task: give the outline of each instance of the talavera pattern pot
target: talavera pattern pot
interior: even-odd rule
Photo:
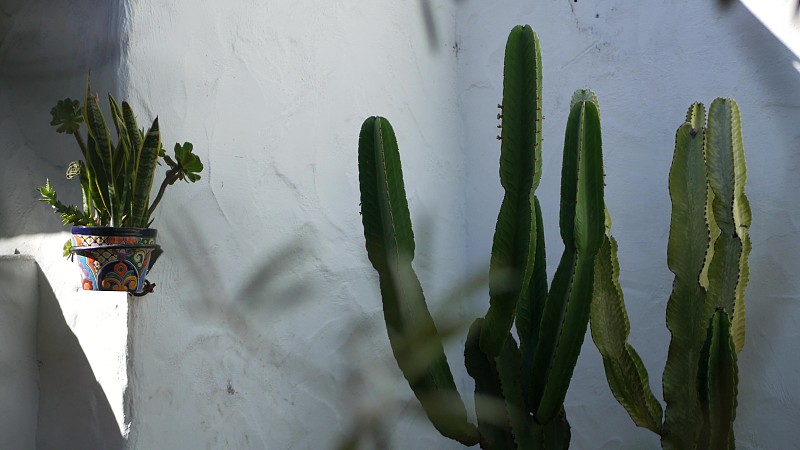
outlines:
[[[105,227],[87,227],[77,226],[72,228],[71,252],[82,273],[82,286],[83,290],[126,291],[132,294],[143,294],[147,283],[145,277],[161,249],[156,243],[157,229]]]

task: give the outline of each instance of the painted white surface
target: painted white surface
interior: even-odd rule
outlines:
[[[134,304],[134,399],[138,426],[132,428],[131,445],[137,448],[234,448],[301,449],[332,448],[350,428],[353,413],[380,404],[395,448],[433,448],[443,441],[429,425],[411,420],[408,408],[387,406],[384,397],[411,396],[391,356],[382,317],[376,278],[365,256],[360,220],[356,148],[361,121],[371,114],[387,115],[399,132],[410,202],[419,236],[417,265],[432,301],[463,276],[466,251],[461,186],[465,163],[459,143],[458,101],[453,43],[455,8],[449,1],[432,6],[442,40],[431,50],[418,6],[402,2],[320,1],[258,2],[245,0],[156,2],[141,0],[128,3],[126,28],[129,46],[121,68],[127,97],[149,118],[158,113],[166,149],[190,139],[207,166],[199,187],[178,183],[167,192],[156,221],[166,252],[152,273],[158,292]],[[251,276],[264,262],[273,264],[254,276],[265,288],[257,295],[237,293],[236,283]],[[460,345],[453,349],[454,365],[463,376]],[[383,373],[391,377],[376,390],[372,376]]]
[[[751,284],[748,290],[748,340],[740,359],[740,397],[736,426],[740,448],[792,448],[793,427],[800,419],[800,366],[795,345],[798,337],[798,225],[800,78],[791,53],[740,4],[721,11],[713,1],[574,2],[570,0],[432,2],[439,40],[430,46],[418,2],[293,2],[133,0],[96,13],[112,26],[90,39],[121,44],[121,57],[97,44],[64,74],[54,68],[61,59],[42,58],[43,67],[4,65],[0,90],[0,146],[11,157],[0,169],[0,255],[19,250],[35,255],[54,291],[70,297],[78,272],[59,257],[63,234],[41,235],[59,230],[56,218],[33,200],[33,188],[47,177],[60,180],[62,198],[76,202],[79,192],[60,178],[67,163],[78,156],[72,141],[49,131],[47,111],[58,98],[81,95],[86,61],[102,61],[92,68],[94,89],[130,99],[144,122],[158,114],[168,152],[175,141],[191,140],[207,167],[200,185],[177,184],[168,191],[156,220],[166,252],[151,275],[158,292],[131,304],[130,447],[140,449],[181,448],[328,449],[352,427],[355,414],[365,423],[384,418],[393,448],[461,448],[415,417],[414,408],[393,402],[411,395],[390,355],[378,297],[377,281],[363,249],[358,203],[356,144],[360,123],[370,113],[389,116],[398,134],[417,241],[416,267],[430,302],[436,306],[454,284],[485,268],[501,193],[497,176],[496,105],[500,99],[503,45],[510,27],[529,22],[539,33],[544,56],[545,162],[539,197],[543,205],[550,260],[558,258],[557,209],[561,143],[571,91],[589,86],[599,94],[603,118],[608,203],[620,249],[621,275],[632,323],[632,341],[644,359],[657,393],[668,340],[663,317],[671,280],[664,260],[670,207],[665,183],[676,129],[692,101],[730,95],[740,101],[749,171],[748,194],[754,210]],[[567,400],[575,448],[657,448],[657,439],[634,426],[610,395],[596,349],[586,342]],[[82,313],[59,295],[63,316],[86,351],[87,365],[100,377],[99,363],[80,332],[120,339],[112,330],[91,330]],[[464,371],[460,336],[448,348],[448,355],[466,399],[473,388]],[[453,308],[455,316],[468,320],[486,310],[486,294],[479,291]],[[112,425],[119,427],[118,404],[109,399]],[[239,290],[237,282],[252,279],[260,289]],[[67,49],[77,56],[88,48],[80,41]],[[36,51],[64,51],[63,42]],[[47,14],[46,2],[36,2],[40,16]]]
[[[35,447],[36,441],[38,406],[38,384],[39,378],[36,354],[36,330],[38,306],[38,280],[36,264],[33,258],[18,255],[0,256],[0,448],[30,449]]]
[[[40,362],[39,407],[37,449],[89,448],[122,449],[131,424],[128,391],[129,383],[128,374],[128,297],[126,293],[110,292],[59,291],[44,285],[42,289],[38,337],[38,358]]]
[[[128,390],[128,296],[123,293],[105,292],[99,293],[78,291],[77,270],[69,265],[57,269],[47,264],[48,278],[32,256],[9,255],[0,258],[0,370],[0,448],[27,449],[99,448],[108,449],[122,449],[131,423],[131,411]],[[60,241],[61,235],[36,239],[47,248]],[[16,247],[24,249],[35,239],[21,237],[13,239]]]

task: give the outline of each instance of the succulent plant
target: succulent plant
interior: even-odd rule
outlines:
[[[117,142],[113,143],[111,134],[97,97],[92,94],[88,83],[83,103],[69,98],[58,101],[51,111],[52,118],[51,125],[55,126],[57,132],[74,135],[84,159],[70,163],[67,172],[67,179],[77,178],[81,185],[83,196],[82,208],[66,205],[61,202],[49,180],[38,189],[41,196],[40,200],[49,203],[61,217],[64,225],[126,227],[147,228],[151,223],[151,216],[164,194],[166,187],[181,179],[190,182],[199,181],[203,165],[198,156],[192,152],[192,143],[175,144],[174,158],[167,156],[162,148],[158,118],[155,119],[148,130],[139,129],[134,112],[126,101],[120,106],[112,96],[108,96],[112,122],[116,130]],[[155,172],[161,156],[169,168],[154,201],[149,203]],[[83,125],[87,126],[85,137],[82,131]]]

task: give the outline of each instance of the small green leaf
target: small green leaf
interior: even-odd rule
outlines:
[[[50,124],[56,127],[56,132],[63,133],[73,134],[79,130],[83,121],[81,106],[79,101],[68,98],[59,101],[51,110],[52,119]]]
[[[176,168],[179,165],[168,155],[163,155],[163,157],[168,166],[172,169]]]
[[[65,257],[69,257],[71,253],[72,244],[72,240],[71,239],[66,241],[63,247],[63,256]]]
[[[190,158],[186,158],[188,160],[182,163],[183,167],[186,172],[191,172],[195,173],[203,171],[203,165],[200,159],[197,155],[192,154]]]

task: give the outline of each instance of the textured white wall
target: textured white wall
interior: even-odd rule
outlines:
[[[72,142],[48,129],[49,109],[57,98],[82,95],[83,74],[91,68],[95,90],[130,99],[143,122],[159,115],[168,152],[175,141],[192,140],[207,169],[196,187],[180,183],[169,190],[155,220],[166,252],[152,273],[158,292],[133,303],[129,407],[132,411],[131,448],[329,448],[353,426],[352,417],[386,419],[393,448],[461,448],[442,438],[410,408],[390,400],[411,396],[389,352],[375,276],[365,256],[359,215],[356,152],[358,128],[368,114],[390,117],[398,134],[417,241],[416,267],[430,302],[436,306],[452,286],[486,266],[501,191],[497,177],[496,105],[500,99],[503,47],[508,30],[517,23],[530,23],[540,35],[544,58],[545,171],[540,190],[551,262],[558,257],[557,209],[560,154],[567,106],[573,89],[591,87],[598,93],[603,117],[608,203],[620,245],[621,281],[631,313],[632,341],[642,355],[657,393],[668,340],[663,317],[671,282],[665,258],[669,208],[666,181],[675,131],[691,101],[733,95],[742,108],[749,175],[748,191],[754,212],[751,286],[748,290],[748,341],[740,358],[740,404],[736,426],[741,448],[791,448],[792,427],[800,418],[800,369],[794,344],[798,337],[798,208],[793,199],[798,191],[800,80],[790,53],[740,5],[720,10],[715,2],[595,2],[558,0],[431,2],[440,40],[430,45],[418,2],[296,2],[131,0],[96,9],[81,1],[72,4],[104,25],[85,42],[74,31],[79,19],[47,27],[65,14],[47,1],[14,4],[19,24],[0,29],[0,144],[8,162],[0,168],[0,253],[33,253],[55,291],[75,289],[77,273],[58,257],[63,234],[41,236],[59,229],[57,219],[33,200],[32,189],[46,177],[60,180],[64,165],[78,154]],[[581,356],[567,401],[575,448],[656,448],[656,439],[635,428],[609,393],[597,352],[589,342]],[[472,389],[462,363],[460,336],[447,351],[465,398]],[[485,312],[486,292],[477,292],[455,309],[456,317],[470,318]],[[75,187],[61,189],[66,200],[78,200]],[[73,328],[77,310],[64,308],[67,321]],[[23,40],[23,36],[48,31],[50,38]],[[29,43],[27,53],[7,43]]]
[[[38,306],[38,280],[36,263],[32,257],[17,255],[13,256],[5,255],[0,257],[0,448],[34,448],[36,443],[37,419],[39,398],[38,385],[39,379],[36,349],[36,330]]]
[[[389,353],[375,275],[366,258],[360,221],[356,142],[362,120],[377,113],[392,119],[402,149],[409,198],[419,237],[417,266],[432,300],[463,276],[465,253],[462,183],[464,162],[459,143],[454,45],[454,4],[442,2],[433,9],[442,41],[430,47],[418,5],[403,2],[319,1],[268,2],[244,1],[129,1],[126,27],[129,46],[122,68],[127,94],[135,106],[148,105],[147,117],[158,112],[168,150],[176,140],[191,140],[207,167],[199,186],[176,185],[167,194],[156,219],[166,251],[152,275],[159,293],[134,304],[134,402],[136,415],[132,438],[134,448],[330,448],[349,429],[351,416],[361,407],[378,407],[390,421],[395,448],[431,448],[442,440],[431,427],[416,428],[408,414],[393,409],[358,377],[388,373],[388,396],[411,395]],[[267,286],[260,294],[238,294],[236,284],[254,273]],[[258,273],[258,264],[272,263]]]

